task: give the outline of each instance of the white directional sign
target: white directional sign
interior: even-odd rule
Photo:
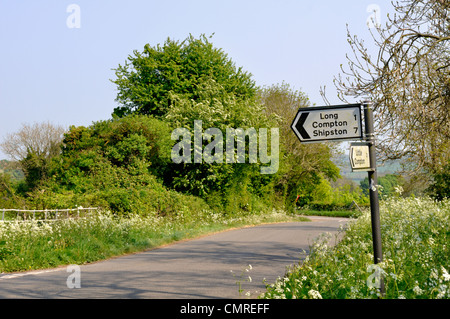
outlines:
[[[369,145],[366,143],[352,143],[350,146],[349,155],[352,171],[371,171],[372,169],[370,163],[369,149]]]
[[[316,107],[300,108],[291,126],[292,129],[302,143],[307,143],[329,141],[356,140],[361,140],[363,136],[362,134],[361,113],[361,104],[352,104],[346,105],[323,107]]]
[[[365,101],[361,104],[353,104],[324,107],[318,107],[300,108],[293,121],[291,127],[301,143],[307,143],[333,141],[354,140],[364,141],[366,143],[353,143],[350,152],[350,159],[353,171],[358,170],[364,170],[368,171],[368,177],[371,186],[369,190],[372,230],[374,263],[377,264],[383,261],[382,255],[379,204],[379,200],[378,193],[374,185],[377,185],[377,176],[376,165],[374,120],[373,117],[372,102]],[[380,277],[378,290],[382,296],[386,293],[383,280],[383,276]],[[364,126],[365,130],[363,139],[361,109],[362,105],[364,113]]]

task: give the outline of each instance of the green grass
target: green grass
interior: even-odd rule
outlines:
[[[341,217],[350,218],[355,217],[361,214],[361,212],[357,211],[344,210],[340,211],[329,211],[309,210],[298,210],[297,213],[304,216],[322,216],[337,217]]]
[[[204,211],[195,215],[185,212],[180,212],[174,217],[159,217],[155,215],[118,217],[106,212],[93,215],[87,218],[63,220],[52,222],[31,221],[27,222],[0,222],[0,272],[11,272],[50,268],[70,264],[83,264],[125,254],[154,248],[171,243],[233,228],[266,223],[293,221],[307,221],[308,219],[276,210],[266,213],[244,213],[234,216]]]
[[[342,240],[335,246],[328,246],[329,237],[325,236],[316,242],[311,248],[311,252],[296,266],[275,282],[267,284],[267,291],[260,297],[264,298],[335,299],[364,299],[368,298],[411,299],[450,299],[450,200],[436,202],[427,198],[392,198],[380,202],[381,228],[383,255],[383,262],[373,266],[373,248],[371,230],[370,212],[368,211],[356,219],[349,222]],[[377,288],[380,276],[384,281],[386,293],[382,296]]]

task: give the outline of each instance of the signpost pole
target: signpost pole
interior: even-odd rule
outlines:
[[[329,141],[356,140],[364,140],[364,143],[355,143],[351,145],[350,152],[350,159],[352,170],[364,171],[368,171],[373,246],[374,256],[374,264],[382,263],[382,249],[380,223],[379,202],[377,187],[378,182],[377,177],[374,126],[373,113],[370,101],[364,101],[363,103],[322,107],[314,107],[300,108],[297,113],[291,125],[293,131],[299,139],[301,143],[313,143]],[[376,286],[379,290],[381,295],[385,295],[385,289],[382,274],[379,267],[375,267],[376,272],[375,276],[376,282]],[[364,135],[362,134],[361,107],[363,105],[365,126]]]
[[[371,215],[372,232],[374,256],[374,263],[376,264],[382,262],[382,253],[381,236],[380,225],[379,202],[378,192],[376,188],[378,183],[377,178],[375,143],[373,115],[373,111],[371,106],[371,102],[365,101],[363,104],[365,128],[365,140],[369,146],[369,151],[370,165],[372,169],[368,172]],[[380,292],[383,296],[385,292],[384,282],[382,276],[380,276]]]

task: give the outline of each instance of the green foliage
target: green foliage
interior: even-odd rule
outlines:
[[[351,184],[335,185],[333,187],[328,179],[322,179],[312,192],[312,198],[310,203],[304,208],[309,209],[333,211],[337,210],[356,209],[356,208],[353,202],[356,202],[358,206],[365,206],[369,204],[369,200],[367,196],[363,194],[360,188],[353,188]]]
[[[5,173],[9,175],[10,175],[12,181],[21,181],[24,179],[24,175],[23,171],[19,168],[18,167],[17,162],[5,160],[0,160],[0,173]]]
[[[450,198],[450,160],[447,165],[446,165],[440,170],[433,175],[433,182],[431,186],[430,186],[428,190],[432,195],[432,196],[438,200],[442,200],[446,198]]]
[[[33,190],[38,187],[41,182],[42,181],[47,178],[50,164],[50,159],[43,155],[39,155],[33,152],[28,152],[26,157],[20,161],[23,169],[25,173],[25,179],[28,190]]]
[[[60,155],[42,158],[32,153],[21,163],[26,169],[26,183],[16,189],[27,198],[28,206],[35,208],[64,208],[78,206],[100,206],[121,214],[154,212],[159,215],[174,215],[190,206],[193,210],[203,206],[231,214],[285,207],[291,211],[295,208],[295,201],[298,195],[297,205],[303,206],[321,202],[327,204],[337,202],[329,182],[339,177],[339,170],[331,160],[334,149],[327,144],[301,145],[290,129],[290,123],[298,108],[311,105],[305,93],[293,90],[285,84],[264,89],[257,88],[250,74],[235,65],[222,50],[214,47],[204,35],[197,39],[191,36],[181,42],[168,39],[164,44],[153,47],[146,45],[143,52],[134,51],[125,64],[116,68],[117,101],[122,105],[114,110],[113,119],[94,123],[88,127],[71,127],[64,137]],[[280,129],[279,161],[276,173],[263,175],[260,170],[269,164],[263,164],[259,155],[256,164],[249,161],[250,137],[246,137],[244,163],[227,163],[226,148],[227,129],[268,129],[270,145],[271,128]],[[213,136],[206,133],[207,128],[219,129],[224,140],[222,163],[174,163],[171,158],[172,148],[177,141],[171,140],[175,128],[187,128],[191,133],[190,151],[192,155],[202,151],[212,140]],[[202,123],[202,144],[199,149],[193,141],[195,120]]]
[[[148,43],[144,48],[143,52],[133,51],[134,56],[130,55],[124,65],[120,65],[115,71],[117,78],[112,82],[117,85],[118,91],[116,100],[123,105],[114,109],[114,115],[121,117],[136,112],[140,114],[150,114],[158,116],[164,116],[173,102],[169,93],[182,95],[189,100],[198,100],[201,91],[200,86],[205,82],[211,80],[222,86],[225,91],[233,94],[239,99],[245,99],[255,95],[255,84],[250,75],[235,65],[221,49],[214,48],[211,42],[203,35],[197,40],[192,35],[181,42],[169,39],[161,46],[151,47]]]
[[[250,164],[248,158],[248,142],[247,144],[245,164],[239,163],[232,164],[226,163],[225,154],[225,142],[224,143],[222,163],[208,163],[204,162],[200,164],[192,163],[170,164],[170,170],[166,171],[164,178],[168,186],[177,190],[205,198],[213,205],[218,203],[218,197],[223,206],[227,206],[230,200],[235,202],[234,207],[247,207],[251,204],[249,200],[250,192],[254,194],[271,182],[271,177],[260,179],[260,163]],[[201,120],[203,130],[210,128],[218,128],[226,140],[226,128],[256,128],[254,129],[273,127],[276,123],[265,116],[260,105],[249,99],[245,100],[238,100],[235,94],[227,92],[223,87],[214,81],[208,80],[200,86],[200,90],[197,101],[189,99],[182,95],[171,94],[173,105],[167,113],[166,118],[171,123],[172,127],[187,127],[190,132],[194,133],[194,120]],[[192,142],[191,155],[196,152]],[[209,141],[203,140],[203,148]],[[241,203],[235,203],[239,197]]]
[[[402,186],[404,184],[404,180],[400,175],[394,174],[387,174],[384,176],[378,177],[378,185],[380,193],[385,197],[391,196],[395,194],[396,192],[395,188],[398,186]],[[362,190],[365,195],[369,195],[369,182],[367,176],[365,179],[360,182],[360,185]]]
[[[284,175],[280,182],[286,181],[284,185],[280,184],[285,189],[286,197],[285,204],[287,208],[303,207],[319,202],[327,202],[327,198],[331,196],[335,189],[330,189],[328,180],[336,180],[339,176],[339,170],[335,164],[331,162],[331,150],[327,147],[323,145],[319,145],[314,149],[302,149],[302,153],[303,157],[296,156],[295,154],[285,154],[283,170]],[[314,166],[306,165],[311,162]]]
[[[162,121],[146,116],[131,115],[124,118],[98,122],[89,127],[71,127],[69,132],[65,134],[63,151],[59,157],[54,158],[51,176],[42,187],[44,192],[36,192],[30,195],[30,200],[35,206],[45,208],[60,208],[78,206],[100,206],[121,214],[136,213],[155,213],[161,215],[174,214],[192,204],[198,206],[198,199],[183,195],[167,189],[157,180],[156,172],[167,163],[173,142],[170,139],[170,131],[168,125]]]
[[[296,115],[298,108],[312,106],[306,94],[298,90],[294,90],[286,83],[281,84],[275,85],[260,90],[259,97],[267,115],[275,118],[280,129],[280,166],[275,186],[279,200],[283,201],[284,206],[291,211],[297,206],[304,207],[310,204],[314,201],[320,201],[327,200],[318,194],[314,195],[315,192],[318,193],[322,183],[326,180],[334,180],[339,177],[339,169],[331,160],[334,150],[332,145],[326,144],[301,144],[298,139],[292,131],[291,126],[292,120]]]
[[[256,100],[257,89],[251,75],[236,66],[221,49],[214,48],[211,42],[203,35],[198,40],[191,36],[180,42],[169,39],[161,46],[152,47],[146,45],[143,52],[134,51],[134,55],[129,57],[125,65],[119,67],[115,70],[117,78],[114,82],[118,90],[117,101],[123,105],[115,109],[114,116],[118,117],[130,114],[152,114],[163,120],[173,128],[187,127],[193,134],[194,121],[202,121],[203,129],[218,128],[226,138],[226,128],[270,128],[277,124],[264,114],[262,107]],[[224,157],[223,163],[164,163],[153,173],[169,188],[183,193],[201,197],[211,205],[234,211],[242,209],[251,209],[260,202],[256,199],[271,182],[271,178],[258,179],[260,163],[250,165],[248,159],[245,164],[227,164]],[[191,143],[191,154],[198,152]],[[204,138],[202,147],[210,143]],[[115,158],[120,160],[116,154],[110,153]]]
[[[16,185],[19,182],[13,182],[12,177],[8,174],[0,173],[0,208],[12,208],[23,207],[24,203],[23,199],[17,194]]]

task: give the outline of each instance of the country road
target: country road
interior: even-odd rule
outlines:
[[[77,298],[90,299],[101,298],[150,299],[249,298],[244,295],[239,295],[237,282],[241,282],[243,292],[251,292],[251,297],[256,298],[265,288],[263,281],[265,277],[267,283],[273,283],[278,277],[284,275],[286,267],[299,261],[302,250],[308,251],[311,244],[316,237],[325,232],[336,234],[340,226],[349,221],[344,218],[310,217],[311,222],[297,222],[270,224],[226,231],[191,240],[179,242],[156,249],[120,257],[72,268],[62,267],[54,269],[8,274],[0,274],[0,298]],[[250,264],[252,269],[246,271]]]

